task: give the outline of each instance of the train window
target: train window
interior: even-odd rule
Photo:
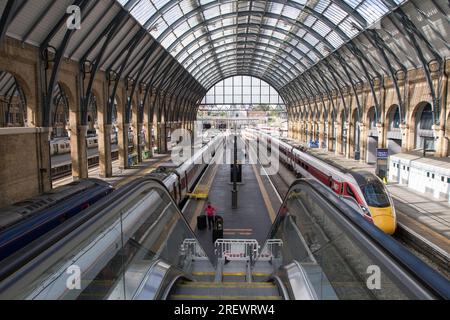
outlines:
[[[441,176],[441,181],[444,182],[444,176]]]
[[[405,166],[403,166],[403,170],[405,170]]]
[[[450,185],[450,177],[447,177],[447,183],[449,183]]]
[[[430,172],[427,172],[427,177],[430,177]]]
[[[361,185],[361,189],[368,206],[373,207],[386,207],[390,206],[390,202],[383,185],[381,182],[375,179],[373,179],[365,185]]]
[[[409,172],[410,171],[410,167],[407,167],[407,171]]]
[[[432,179],[434,179],[435,178],[435,174],[433,173],[432,175]]]

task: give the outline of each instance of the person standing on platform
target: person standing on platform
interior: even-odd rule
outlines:
[[[208,202],[206,207],[205,210],[207,216],[208,222],[208,229],[213,229],[214,219],[214,217],[216,210],[214,206],[212,206],[210,202]]]

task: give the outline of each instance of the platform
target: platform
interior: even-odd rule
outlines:
[[[266,188],[269,186],[255,173],[259,172],[256,166],[248,164],[243,165],[243,183],[238,185],[238,209],[232,209],[231,200],[230,165],[220,164],[210,166],[204,177],[200,183],[205,184],[209,184],[209,194],[208,199],[190,200],[184,208],[183,213],[198,237],[202,246],[210,257],[213,256],[212,230],[198,230],[196,223],[196,218],[199,214],[203,214],[207,201],[210,201],[216,209],[216,214],[222,216],[224,220],[224,239],[256,239],[261,246],[266,239],[274,218],[279,206],[279,202],[273,203],[269,194],[274,191]]]

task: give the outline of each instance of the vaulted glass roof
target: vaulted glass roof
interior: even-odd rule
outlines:
[[[366,29],[371,27],[397,5],[401,4],[405,0],[299,0],[287,1],[283,0],[263,1],[228,0],[215,1],[209,0],[118,0],[148,31],[159,42],[208,90],[219,81],[230,76],[241,74],[259,77],[279,90],[302,73]],[[390,4],[388,8],[386,1]]]

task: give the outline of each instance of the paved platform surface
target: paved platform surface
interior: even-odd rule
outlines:
[[[209,191],[209,196],[207,201],[201,200],[190,200],[184,209],[183,212],[197,236],[202,246],[211,259],[214,257],[214,248],[212,240],[212,230],[198,230],[196,221],[198,215],[203,213],[208,200],[217,208],[217,214],[223,217],[224,221],[224,239],[256,239],[261,246],[264,244],[276,213],[279,207],[279,203],[272,204],[269,194],[272,190],[268,190],[266,185],[260,175],[256,175],[259,171],[256,165],[247,164],[243,165],[243,183],[238,185],[238,209],[232,209],[231,196],[232,185],[230,183],[230,165],[222,164],[210,166],[210,172],[205,173],[211,183]]]
[[[119,169],[119,161],[117,160],[112,162],[113,168],[113,176],[109,178],[101,178],[99,175],[99,166],[89,169],[88,173],[90,178],[96,178],[101,179],[110,183],[115,187],[118,188],[127,183],[135,179],[151,172],[157,168],[158,164],[165,162],[170,158],[170,154],[155,154],[153,158],[146,160],[139,164],[127,169]],[[69,176],[53,181],[53,188],[67,184],[73,181],[72,176]]]
[[[393,198],[399,222],[404,224],[440,247],[447,252],[450,252],[450,204],[446,201],[436,199],[429,195],[415,191],[406,186],[395,184],[388,184],[388,188]],[[375,173],[375,167],[352,159],[348,159],[341,155],[337,155],[332,152],[316,149],[308,149],[309,153],[336,163],[346,168],[362,168]]]

